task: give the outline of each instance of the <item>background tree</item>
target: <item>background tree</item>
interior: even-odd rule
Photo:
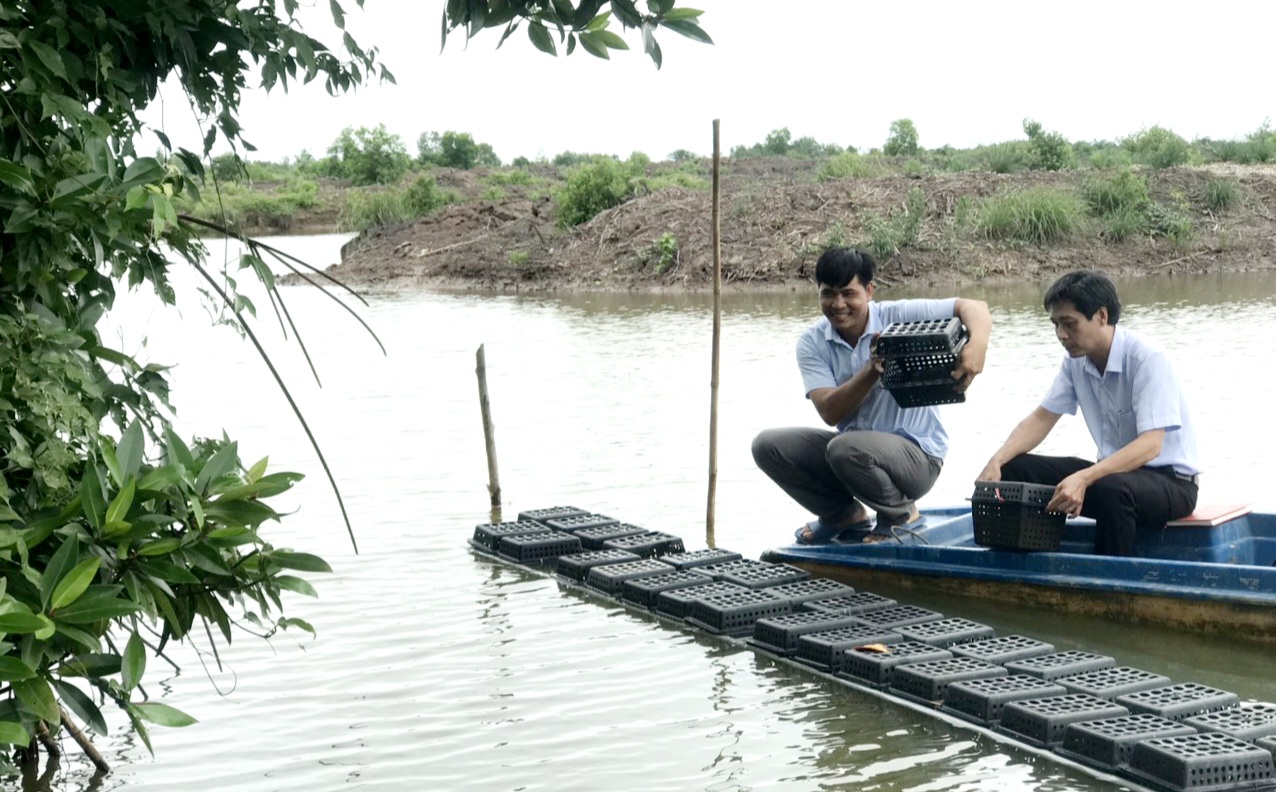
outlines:
[[[346,127],[329,148],[328,155],[334,162],[334,172],[357,186],[397,183],[409,169],[412,162],[400,137],[387,131],[383,123],[372,129]]]
[[[893,121],[890,126],[888,138],[883,147],[883,153],[888,156],[914,156],[918,153],[919,145],[918,131],[910,119],[904,118]]]
[[[232,438],[182,440],[172,431],[166,366],[139,360],[104,343],[97,324],[113,307],[117,284],[148,285],[165,304],[175,301],[169,268],[187,266],[221,302],[227,319],[255,343],[252,302],[236,292],[231,273],[213,274],[195,232],[202,224],[177,212],[175,198],[199,195],[207,159],[219,139],[246,150],[238,116],[242,92],[251,81],[269,89],[320,79],[334,95],[371,78],[392,79],[372,49],[363,49],[347,33],[338,52],[302,32],[293,16],[298,2],[213,0],[111,2],[14,0],[0,6],[0,436],[0,740],[30,750],[36,738],[84,722],[99,734],[107,731],[100,707],[108,701],[122,708],[135,732],[149,746],[146,722],[183,726],[193,719],[141,694],[148,659],[201,624],[228,642],[237,624],[258,624],[267,638],[278,629],[310,626],[282,615],[281,592],[314,593],[309,583],[289,571],[322,572],[328,565],[314,556],[271,545],[261,528],[281,515],[268,502],[298,480],[296,473],[267,473],[267,461],[242,465]],[[547,8],[533,0],[474,0],[445,6],[444,30],[464,26],[468,37],[489,26],[504,25],[507,36],[525,22],[535,46],[555,52],[554,37],[603,57],[625,43],[607,28],[611,16],[641,31],[647,53],[660,64],[654,33],[660,26],[707,41],[692,12],[662,0],[641,14],[631,2],[556,2]],[[161,130],[147,129],[139,115],[169,79],[180,86],[206,130],[199,152],[173,146]],[[277,309],[283,304],[262,256],[272,249],[253,242],[238,265],[262,281]],[[133,142],[154,135],[161,156],[139,156]],[[344,28],[344,9],[332,0],[333,23]]]
[[[1072,167],[1075,163],[1075,154],[1071,144],[1059,132],[1045,131],[1041,123],[1026,118],[1023,123],[1024,132],[1028,138],[1029,156],[1029,167],[1034,170],[1056,171]]]
[[[502,165],[490,144],[476,142],[471,134],[447,131],[440,135],[436,132],[422,133],[417,142],[419,163],[466,170],[476,167],[496,168]]]

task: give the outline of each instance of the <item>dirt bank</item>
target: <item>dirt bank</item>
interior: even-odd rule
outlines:
[[[817,256],[828,244],[863,244],[878,227],[902,216],[915,187],[924,197],[924,212],[914,239],[900,246],[880,270],[883,283],[946,284],[986,280],[1045,280],[1065,270],[1091,266],[1122,276],[1276,268],[1276,166],[1233,166],[1185,167],[1144,173],[1152,200],[1191,220],[1191,234],[1177,241],[1142,234],[1111,242],[1098,220],[1087,220],[1063,241],[1042,245],[991,241],[977,233],[971,217],[984,198],[1029,187],[1056,187],[1079,192],[1096,172],[944,173],[819,181],[819,163],[779,158],[727,161],[721,176],[720,222],[723,283],[727,289],[791,289],[809,284]],[[559,229],[548,191],[511,188],[498,200],[481,201],[483,173],[440,171],[439,183],[467,199],[406,227],[376,230],[351,241],[343,252],[343,261],[328,272],[353,287],[379,289],[424,287],[505,291],[705,289],[712,287],[712,193],[676,187],[641,196],[570,230]],[[1222,180],[1235,186],[1235,198],[1225,210],[1209,209],[1208,189]]]

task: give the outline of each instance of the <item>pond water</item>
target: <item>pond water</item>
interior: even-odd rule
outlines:
[[[275,543],[322,554],[336,571],[312,578],[320,597],[289,599],[290,612],[317,626],[318,637],[280,635],[267,644],[244,634],[216,660],[203,637],[171,653],[179,671],[152,657],[148,691],[199,718],[189,729],[153,729],[154,757],[113,719],[114,734],[95,738],[115,772],[93,782],[86,762],[69,755],[51,778],[27,783],[35,789],[435,790],[982,790],[1083,790],[1120,788],[1028,751],[708,638],[689,634],[472,553],[465,543],[475,524],[488,521],[487,474],[475,376],[475,352],[484,344],[506,517],[540,506],[574,505],[682,536],[690,549],[704,547],[709,445],[711,295],[572,294],[563,296],[417,293],[373,294],[360,312],[385,343],[386,354],[328,299],[308,287],[284,291],[323,382],[318,388],[260,298],[261,333],[313,428],[340,485],[360,548],[355,554],[315,456],[260,361],[232,331],[211,326],[197,299],[167,313],[143,295],[125,295],[113,337],[152,360],[175,363],[173,396],[183,434],[229,431],[249,462],[269,453],[272,468],[304,471],[291,516],[268,532]],[[1266,511],[1276,508],[1271,460],[1276,438],[1270,407],[1276,318],[1276,274],[1257,273],[1121,282],[1126,324],[1168,347],[1189,392],[1205,462],[1202,499],[1247,499]],[[793,357],[796,335],[819,314],[813,293],[724,294],[715,543],[752,557],[787,539],[806,516],[753,467],[748,443],[765,426],[819,423],[803,394]],[[988,455],[1044,393],[1062,354],[1040,305],[1041,283],[963,291],[991,303],[996,324],[987,368],[963,404],[943,408],[953,449],[938,484],[922,505],[962,504]],[[1070,647],[1106,652],[1129,665],[1238,692],[1245,699],[1275,701],[1268,648],[1059,616],[1006,603],[918,603]],[[1063,420],[1043,451],[1090,455],[1092,444],[1079,417]],[[298,256],[327,265],[345,236],[273,240]],[[912,295],[883,288],[878,299]]]

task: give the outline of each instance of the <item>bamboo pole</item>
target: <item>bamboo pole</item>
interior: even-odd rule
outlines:
[[[476,354],[476,371],[488,469],[489,481],[488,486],[491,510],[491,522],[500,522],[501,502],[501,494],[494,439],[494,428],[491,417],[486,376],[485,350],[484,345],[480,345]]]
[[[715,534],[715,513],[717,461],[718,400],[721,322],[721,274],[719,197],[720,193],[720,150],[719,139],[720,121],[716,119],[712,121],[713,135],[712,208],[713,300],[712,345],[710,390],[711,394],[709,441],[709,467],[706,521],[706,545],[711,548],[716,547]]]

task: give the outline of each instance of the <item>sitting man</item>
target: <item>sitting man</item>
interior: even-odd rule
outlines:
[[[1178,378],[1163,351],[1118,325],[1121,308],[1115,287],[1103,273],[1080,271],[1063,275],[1045,292],[1044,305],[1067,356],[1040,406],[1018,424],[978,478],[1056,485],[1046,510],[1090,517],[1096,521],[1096,554],[1132,555],[1138,529],[1157,529],[1192,512],[1197,502],[1199,469],[1194,430]],[[1097,447],[1097,463],[1073,457],[1053,457],[1028,454],[1046,438],[1063,413],[1075,414],[1078,405]]]
[[[866,542],[898,537],[900,528],[916,531],[922,523],[915,501],[931,489],[938,476],[947,450],[947,435],[935,407],[901,408],[880,383],[884,365],[872,352],[877,336],[891,323],[960,317],[969,334],[953,376],[962,392],[983,369],[992,320],[985,302],[967,299],[872,301],[876,263],[868,252],[849,248],[834,248],[820,256],[815,272],[823,318],[798,337],[797,358],[806,393],[822,420],[838,431],[802,427],[765,430],[756,437],[751,448],[757,465],[788,494],[817,518],[795,532],[801,543],[826,543],[846,531],[857,531]],[[876,528],[870,521],[866,506],[876,511]]]

